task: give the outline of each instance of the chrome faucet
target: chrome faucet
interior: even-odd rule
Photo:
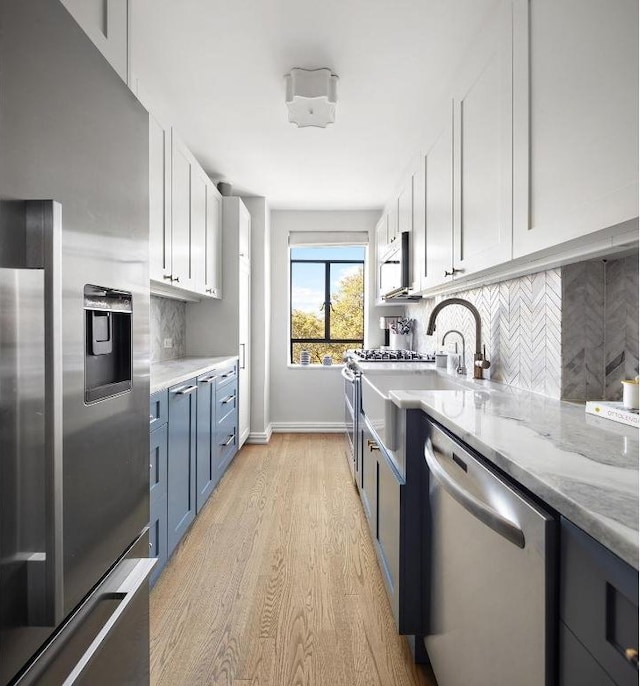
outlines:
[[[482,346],[481,331],[481,320],[480,315],[476,307],[468,301],[461,298],[452,297],[444,300],[438,303],[431,312],[426,331],[426,335],[433,335],[436,328],[435,324],[437,316],[441,310],[450,305],[460,305],[469,309],[473,316],[475,321],[475,346],[473,370],[473,378],[478,379],[483,379],[483,370],[489,368],[490,363],[486,358],[486,347]]]
[[[441,345],[444,346],[446,338],[450,334],[454,333],[459,335],[462,341],[462,357],[458,364],[456,369],[456,373],[460,375],[467,375],[467,370],[465,366],[466,352],[465,340],[463,335],[459,330],[450,329],[443,335]],[[456,344],[456,354],[457,352],[457,342]]]

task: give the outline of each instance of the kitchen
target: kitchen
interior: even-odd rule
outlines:
[[[3,684],[226,683],[629,684],[638,681],[638,451],[637,412],[638,364],[638,11],[632,0],[507,0],[383,3],[189,3],[116,0],[2,0],[0,7],[0,401],[3,496],[0,674]],[[392,360],[342,358],[345,349],[368,350]],[[631,426],[592,413],[615,413]]]

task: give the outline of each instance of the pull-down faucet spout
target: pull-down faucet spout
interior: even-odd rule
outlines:
[[[450,305],[460,305],[468,309],[473,315],[475,322],[475,342],[474,365],[474,378],[479,379],[483,379],[483,369],[489,368],[490,364],[486,357],[486,352],[482,353],[481,322],[480,315],[476,307],[470,302],[461,298],[452,297],[444,300],[438,303],[431,312],[426,331],[427,335],[433,335],[436,329],[436,319],[441,310]]]

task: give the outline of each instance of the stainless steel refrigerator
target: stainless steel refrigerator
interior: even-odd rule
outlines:
[[[148,603],[148,504],[149,314],[148,267],[148,118],[144,109],[57,0],[0,0],[0,684],[147,684],[149,664]]]

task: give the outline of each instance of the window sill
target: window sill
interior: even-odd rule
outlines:
[[[343,365],[339,364],[326,365],[318,364],[314,364],[304,365],[288,363],[286,367],[290,369],[309,370],[326,370],[331,369],[340,371]]]

